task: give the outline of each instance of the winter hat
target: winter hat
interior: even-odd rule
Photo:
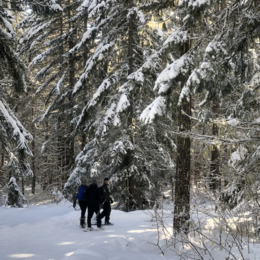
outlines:
[[[86,185],[87,185],[87,177],[85,176],[84,175],[81,179],[81,184]]]
[[[97,184],[97,183],[96,179],[92,179],[92,183]]]
[[[105,181],[109,180],[109,178],[107,177],[105,177],[104,180]]]

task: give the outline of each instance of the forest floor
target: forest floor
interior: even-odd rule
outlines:
[[[79,223],[80,211],[75,211],[70,202],[62,202],[58,204],[38,205],[31,205],[25,208],[10,208],[0,207],[0,260],[15,259],[56,260],[60,259],[77,260],[81,259],[102,260],[110,259],[141,260],[161,260],[172,259],[161,256],[157,248],[152,245],[148,244],[155,231],[153,225],[150,221],[151,218],[144,211],[137,211],[129,213],[113,210],[111,216],[111,221],[116,225],[107,227],[102,231],[83,232],[79,227]]]
[[[202,254],[202,258],[192,256],[188,257],[191,247],[187,247],[180,244],[173,245],[166,241],[167,236],[160,235],[159,244],[161,249],[156,245],[158,241],[157,222],[154,221],[154,211],[136,211],[128,213],[112,209],[111,220],[116,225],[112,226],[105,226],[105,230],[101,231],[84,232],[79,227],[79,223],[80,211],[75,211],[71,203],[64,200],[58,204],[51,203],[47,204],[31,205],[24,208],[12,208],[0,207],[0,260],[18,259],[39,260],[79,260],[83,259],[94,260],[174,260],[186,259],[221,260],[229,259],[260,260],[260,247],[251,243],[247,244],[251,247],[249,251],[247,246],[243,246],[243,258],[236,246],[232,245],[232,252],[234,257],[232,257],[224,250],[209,240],[204,242],[210,251]],[[169,204],[165,206],[164,215],[165,224],[169,226],[168,230],[171,235],[172,231],[172,221],[171,210],[173,206]],[[213,226],[211,219],[205,216],[205,226],[209,225]],[[194,244],[199,243],[198,237],[193,237]],[[217,235],[212,232],[207,232],[213,238]],[[161,255],[163,250],[165,255]]]

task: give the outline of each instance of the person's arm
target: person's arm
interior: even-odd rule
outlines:
[[[100,195],[100,203],[103,203],[104,202],[103,189],[102,190],[103,186],[102,185],[99,189]]]
[[[73,207],[76,208],[77,196],[77,192],[75,195],[74,193],[73,200]]]
[[[112,204],[113,202],[113,200],[110,195],[110,192],[107,186],[107,191],[110,203]]]

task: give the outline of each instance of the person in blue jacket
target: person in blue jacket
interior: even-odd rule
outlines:
[[[79,188],[78,187],[78,192],[75,198],[73,205],[74,209],[76,206],[76,201],[78,200],[79,205],[81,210],[80,227],[83,228],[87,227],[86,226],[85,220],[86,218],[85,216],[86,210],[88,206],[86,194],[88,188],[87,183],[87,179],[85,176],[81,178],[81,184]]]

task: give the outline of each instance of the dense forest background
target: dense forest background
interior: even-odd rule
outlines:
[[[248,212],[256,234],[259,229],[259,166],[260,148],[259,133],[260,116],[259,107],[260,61],[259,56],[260,38],[260,0],[157,0],[76,0],[28,0],[0,1],[0,158],[0,204],[21,206],[27,199],[26,192],[32,196],[43,191],[47,194],[61,194],[71,201],[82,177],[97,178],[101,184],[104,177],[110,177],[110,188],[116,203],[116,208],[126,211],[157,207],[165,189],[171,189],[170,199],[174,202],[173,226],[176,232],[187,232],[191,227],[190,223],[192,199],[204,193],[204,199],[211,199],[215,212],[229,210],[236,208]]]

